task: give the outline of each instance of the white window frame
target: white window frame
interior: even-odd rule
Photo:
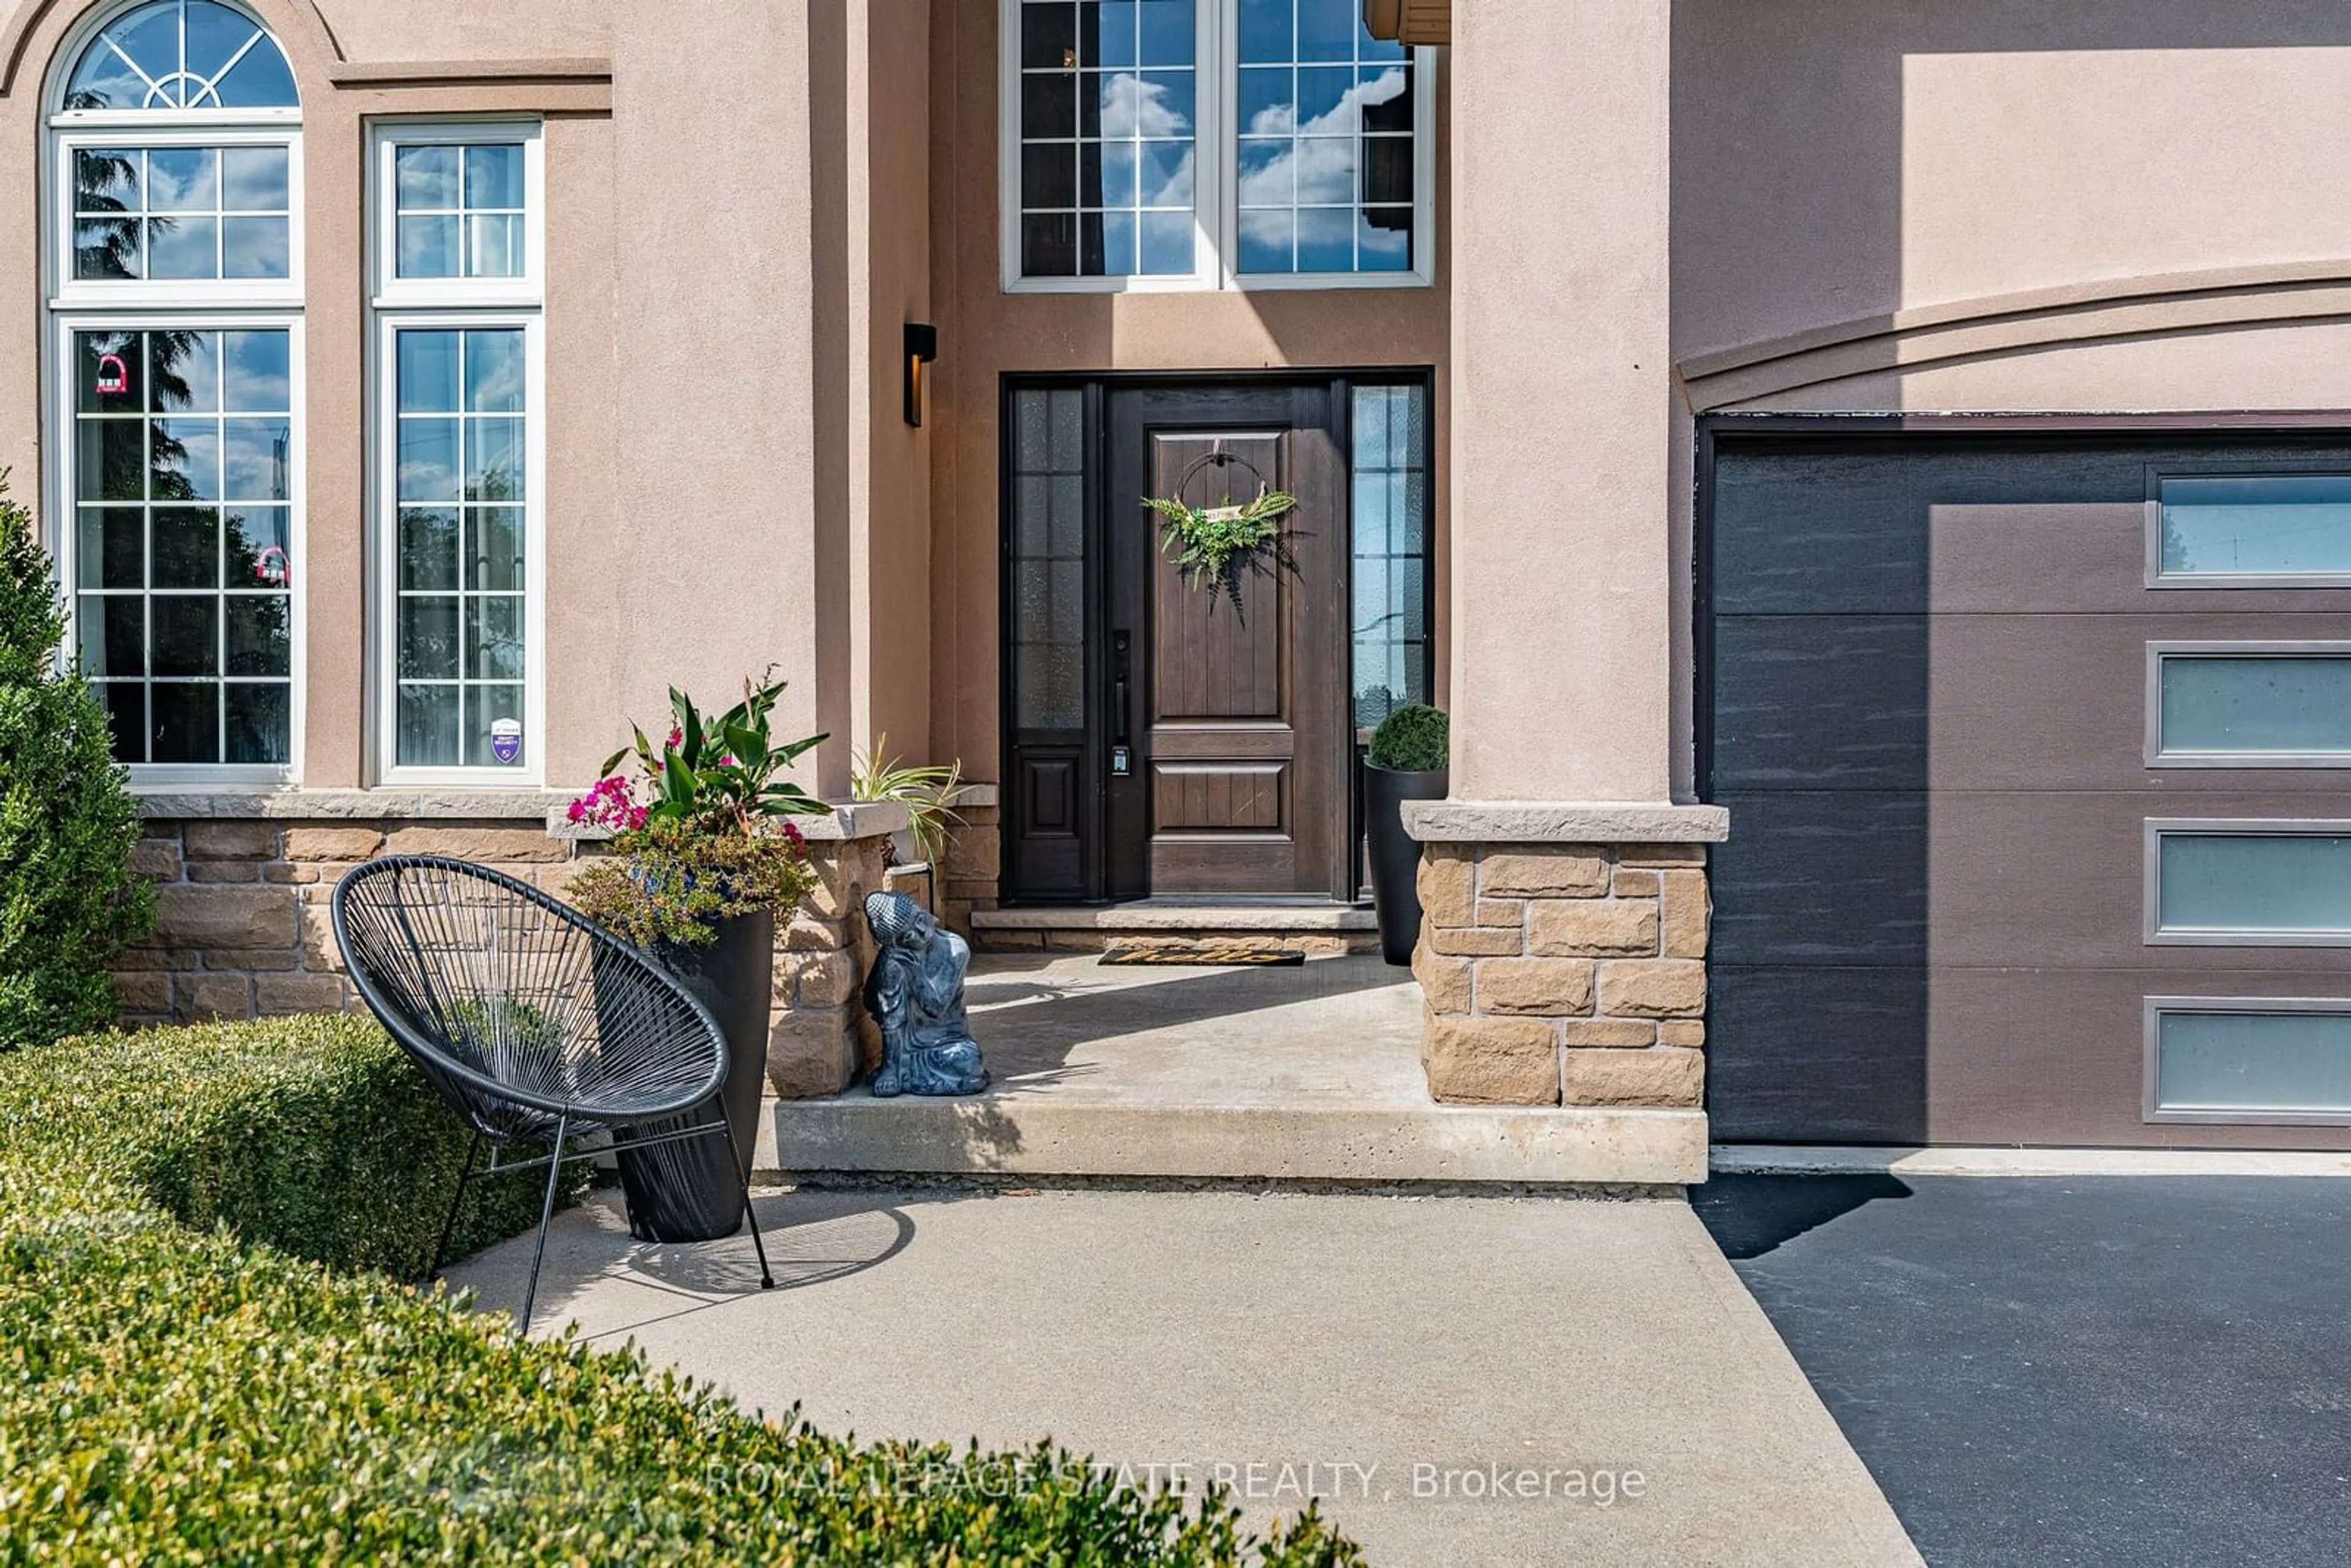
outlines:
[[[135,312],[54,312],[49,340],[51,376],[48,417],[50,449],[60,456],[52,468],[53,553],[71,622],[64,656],[70,663],[78,643],[79,537],[72,340],[77,331],[285,329],[288,334],[289,378],[288,536],[293,564],[290,584],[288,761],[286,765],[128,763],[126,772],[134,789],[162,790],[197,785],[287,785],[299,780],[307,706],[307,586],[309,571],[307,507],[304,320],[298,312],[151,310]]]
[[[547,389],[543,271],[545,211],[541,124],[538,120],[495,120],[379,123],[371,129],[370,276],[374,284],[367,370],[369,401],[368,619],[369,777],[390,787],[511,789],[538,787],[546,780]],[[524,760],[522,765],[401,766],[398,757],[398,559],[396,333],[401,330],[517,329],[524,331],[525,375]],[[526,146],[526,277],[404,280],[393,277],[396,240],[392,178],[394,148],[425,143],[475,144],[516,142]]]
[[[47,94],[37,221],[53,231],[38,249],[48,330],[41,333],[43,425],[54,460],[46,464],[42,491],[68,626],[60,665],[71,665],[78,644],[78,526],[73,334],[78,331],[283,329],[288,333],[289,381],[288,536],[291,547],[287,761],[285,765],[128,763],[125,771],[134,792],[226,786],[279,787],[299,783],[305,743],[307,702],[307,404],[305,375],[304,168],[301,109],[67,110],[61,97],[85,49],[132,5],[96,7],[69,32],[56,54]],[[283,145],[288,152],[288,277],[284,279],[82,280],[73,277],[72,155],[77,148]],[[243,5],[234,5],[254,21],[272,47],[284,48],[268,27]]]
[[[544,240],[545,185],[542,120],[535,119],[480,119],[459,121],[378,122],[373,128],[371,156],[372,236],[371,271],[374,308],[501,307],[538,310],[544,300]],[[524,153],[525,197],[525,270],[520,277],[401,278],[397,275],[395,154],[401,147],[430,145],[483,145],[495,143],[520,145]]]
[[[203,126],[165,126],[164,120],[186,120],[186,114],[153,115],[156,124],[104,131],[85,129],[93,119],[128,120],[120,110],[103,114],[61,113],[52,122],[45,208],[56,232],[45,250],[52,309],[154,307],[227,308],[238,307],[298,308],[305,299],[302,138],[298,129],[241,129],[214,122]],[[74,152],[88,148],[119,149],[127,146],[147,149],[183,147],[285,147],[288,153],[288,277],[283,279],[78,279],[74,275],[74,218],[68,204]]]
[[[1234,120],[1238,90],[1238,0],[1198,0],[1195,72],[1196,121],[1195,201],[1196,272],[1180,276],[1027,277],[1021,268],[1019,19],[1023,0],[998,0],[998,178],[1001,288],[1007,294],[1126,293],[1426,287],[1434,285],[1437,52],[1422,46],[1406,50],[1415,95],[1413,267],[1405,271],[1275,274],[1241,274],[1238,269],[1239,220],[1238,200],[1238,128]]]

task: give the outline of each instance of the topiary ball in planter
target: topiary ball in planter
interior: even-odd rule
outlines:
[[[1368,747],[1369,765],[1394,771],[1423,772],[1447,769],[1449,758],[1449,716],[1443,711],[1425,704],[1406,703],[1393,709],[1375,729]]]
[[[1365,829],[1383,956],[1391,966],[1409,966],[1420,927],[1421,909],[1416,886],[1420,848],[1402,825],[1401,808],[1405,801],[1445,799],[1449,789],[1449,723],[1446,713],[1424,704],[1405,704],[1392,710],[1374,730],[1368,750],[1364,779]]]

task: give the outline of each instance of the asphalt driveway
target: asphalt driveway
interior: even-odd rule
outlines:
[[[2052,1178],[1721,1176],[1693,1194],[1697,1209],[1884,1490],[1931,1568],[2329,1563],[2351,1553],[2351,1182],[2338,1178],[2123,1177]]]

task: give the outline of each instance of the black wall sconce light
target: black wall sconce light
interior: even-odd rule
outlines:
[[[924,365],[936,360],[938,337],[936,326],[931,324],[909,322],[904,328],[904,420],[908,426],[920,428],[924,422]]]

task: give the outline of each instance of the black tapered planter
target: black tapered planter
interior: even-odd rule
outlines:
[[[764,909],[719,921],[716,943],[700,946],[658,944],[653,954],[711,1011],[727,1040],[729,1067],[719,1094],[735,1140],[736,1158],[730,1160],[726,1138],[717,1133],[618,1155],[632,1236],[643,1241],[696,1242],[732,1235],[741,1224],[764,1082],[773,966],[774,915]],[[639,1136],[709,1119],[705,1108],[688,1118],[624,1128],[623,1136]]]
[[[1416,884],[1421,846],[1405,831],[1400,810],[1405,801],[1443,800],[1448,792],[1448,769],[1405,770],[1384,768],[1365,763],[1364,794],[1368,855],[1383,956],[1390,966],[1410,966],[1423,915]]]

